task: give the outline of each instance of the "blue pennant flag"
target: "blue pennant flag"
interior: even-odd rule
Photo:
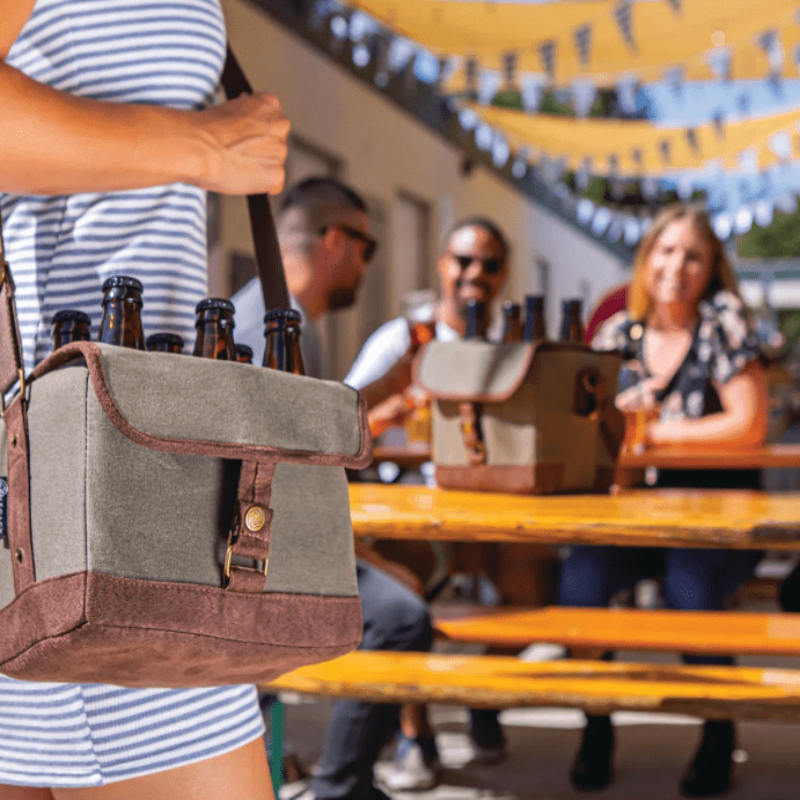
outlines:
[[[551,79],[554,78],[557,41],[553,40],[547,40],[539,45],[539,53],[541,60],[543,69]]]
[[[579,61],[581,65],[588,65],[591,57],[592,29],[592,25],[588,23],[579,27],[574,30],[574,39]]]
[[[633,32],[632,7],[630,0],[621,0],[614,9],[613,13],[621,34],[626,44],[632,49],[636,49],[636,44]]]
[[[505,84],[503,90],[506,92],[513,92],[517,91],[517,74],[518,53],[510,51],[503,54],[502,59],[502,67]]]

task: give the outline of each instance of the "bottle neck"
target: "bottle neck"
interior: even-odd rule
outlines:
[[[224,324],[221,320],[210,320],[198,324],[193,356],[218,360],[236,360],[232,330],[232,326]]]
[[[140,312],[141,303],[132,298],[113,298],[104,302],[104,312],[100,330],[99,339],[103,343],[127,347],[140,350],[145,350],[145,341]]]

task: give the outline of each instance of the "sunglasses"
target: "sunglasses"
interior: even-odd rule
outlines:
[[[472,263],[477,262],[481,264],[483,271],[490,275],[498,274],[502,268],[503,264],[502,260],[498,258],[488,258],[482,259],[471,255],[461,254],[454,254],[450,253],[451,257],[458,263],[462,271],[468,268]]]
[[[365,263],[369,263],[375,254],[378,244],[376,240],[359,230],[343,224],[338,223],[334,223],[320,229],[319,235],[324,236],[328,229],[335,227],[350,238],[362,242],[365,246],[363,252],[363,259]]]

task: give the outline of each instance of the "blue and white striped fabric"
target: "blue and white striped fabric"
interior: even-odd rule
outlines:
[[[16,681],[0,676],[0,784],[73,788],[99,786],[185,765],[233,750],[261,736],[264,728],[253,686],[244,686],[182,690],[134,690],[102,685],[43,684]]]
[[[206,295],[205,193],[191,186],[177,185],[110,194],[84,194],[65,197],[0,196],[7,259],[14,275],[26,367],[28,371],[50,351],[50,319],[59,308],[82,308],[99,326],[101,287],[106,277],[121,273],[138,277],[144,285],[143,320],[146,334],[164,330],[180,333],[191,347],[195,304]],[[227,752],[262,736],[264,727],[254,686],[241,686],[187,690],[145,690],[93,685],[27,683],[0,676],[0,784],[76,788],[102,785],[188,764]],[[219,0],[37,0],[32,15],[5,61],[39,81],[74,94],[107,101],[158,104],[184,109],[201,108],[212,99],[224,58],[225,36]]]
[[[144,285],[143,322],[146,334],[164,330],[180,334],[190,347],[194,337],[194,306],[206,293],[205,193],[183,184],[127,192],[50,197],[0,196],[7,259],[12,268],[27,371],[50,351],[50,319],[61,308],[78,308],[90,314],[94,326],[100,326],[102,281],[115,273],[138,277]],[[207,105],[215,92],[225,52],[224,26],[218,0],[40,0],[5,62],[38,81],[79,96],[99,100],[192,109]]]

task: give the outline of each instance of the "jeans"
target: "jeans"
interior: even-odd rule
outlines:
[[[338,700],[334,705],[325,738],[318,773],[314,783],[316,798],[327,799],[367,800],[373,789],[373,767],[383,747],[399,728],[399,705]],[[429,652],[433,638],[433,632],[425,601],[381,570],[360,561],[357,565],[358,587],[361,599],[364,629],[359,649],[367,650],[414,651]]]

